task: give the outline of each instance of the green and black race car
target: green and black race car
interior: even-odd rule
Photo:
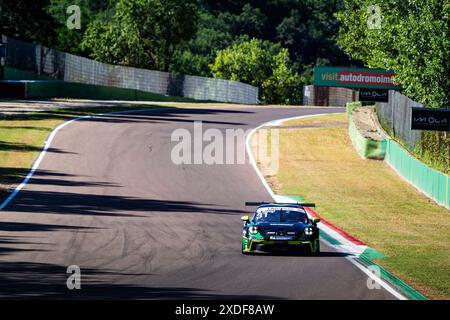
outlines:
[[[245,223],[243,228],[242,249],[242,253],[246,254],[256,250],[258,246],[270,247],[271,246],[286,246],[292,248],[304,248],[310,253],[316,255],[320,253],[320,246],[319,231],[317,224],[321,220],[318,218],[310,219],[304,207],[316,206],[312,204],[303,204],[257,203],[245,203],[248,205],[258,206],[252,218],[245,216],[241,218]]]

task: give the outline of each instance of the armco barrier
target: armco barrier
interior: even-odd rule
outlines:
[[[396,142],[390,138],[387,142],[387,149],[385,161],[401,176],[410,183],[427,196],[448,209],[450,209],[450,176],[447,175],[431,168],[416,159],[411,155]]]
[[[306,106],[343,106],[347,103],[358,100],[357,91],[350,89],[346,88],[332,87],[319,87],[312,85],[305,85],[303,92],[303,104]]]

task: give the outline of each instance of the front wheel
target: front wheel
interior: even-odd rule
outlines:
[[[310,251],[311,255],[312,255],[316,256],[320,254],[320,240],[318,239],[313,241],[312,241],[310,245]]]
[[[247,255],[251,253],[254,247],[253,244],[250,244],[248,248],[248,243],[250,240],[246,238],[243,238],[242,241],[242,245],[241,250],[242,254]]]

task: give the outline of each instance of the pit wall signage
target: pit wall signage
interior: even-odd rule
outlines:
[[[394,83],[393,79],[395,75],[394,72],[380,69],[354,68],[342,67],[314,67],[314,86],[335,87],[360,88],[371,89],[397,90],[401,90],[402,87]]]

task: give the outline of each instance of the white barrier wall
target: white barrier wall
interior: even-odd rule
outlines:
[[[29,43],[6,37],[8,44],[7,66],[21,70],[31,71],[41,75],[50,76],[56,79],[73,82],[96,85],[111,86],[128,89],[134,89],[164,95],[174,95],[201,100],[207,100],[243,104],[258,104],[258,88],[240,82],[193,76],[175,75],[164,72],[121,66],[111,65],[66,53],[46,48],[42,46]]]

